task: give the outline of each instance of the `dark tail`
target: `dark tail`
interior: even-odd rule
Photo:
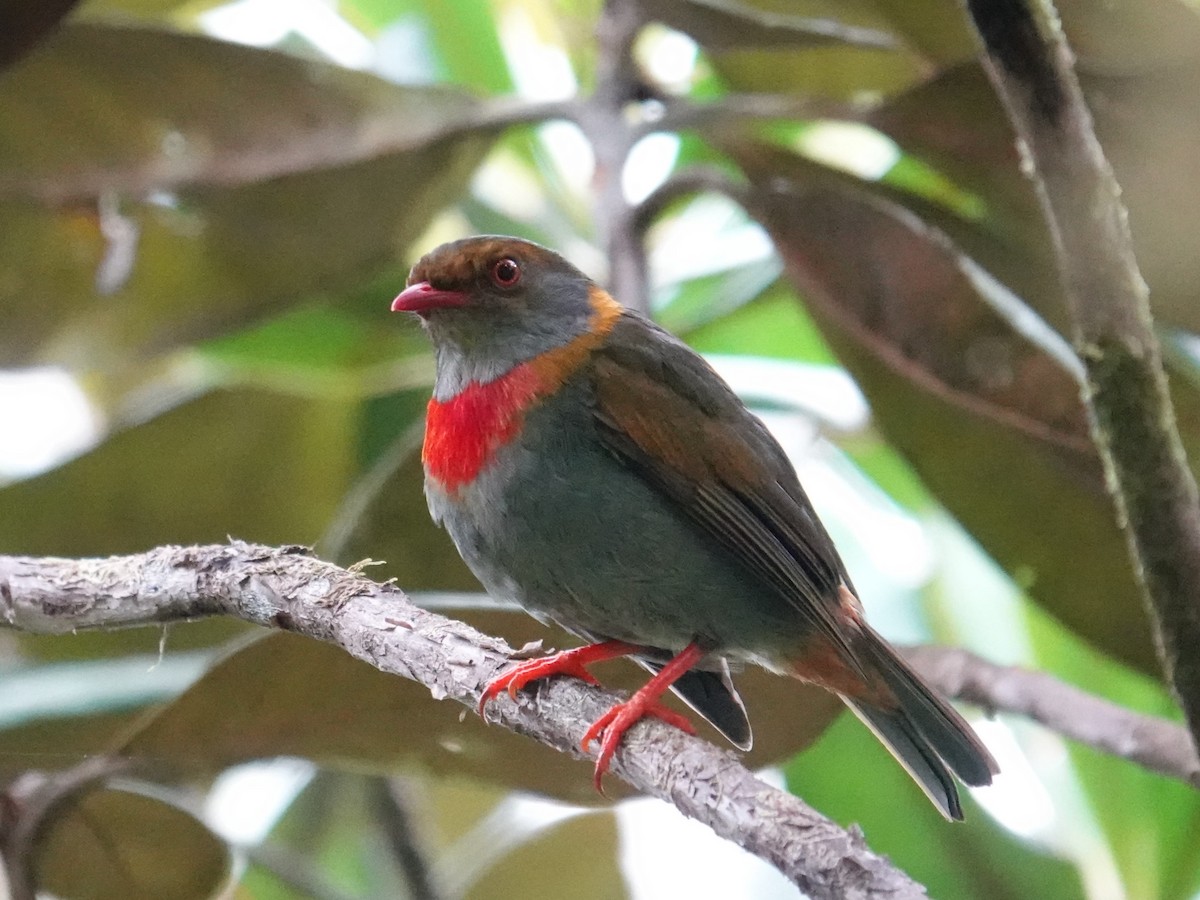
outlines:
[[[862,652],[861,660],[869,670],[877,672],[898,701],[898,707],[886,708],[868,704],[861,699],[844,698],[849,706],[880,739],[948,819],[962,820],[962,813],[952,772],[967,785],[978,786],[990,784],[998,769],[994,760],[970,727],[946,701],[937,696],[908,665],[870,627],[864,627],[864,640],[855,648]]]

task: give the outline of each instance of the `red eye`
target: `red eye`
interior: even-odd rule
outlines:
[[[493,263],[491,270],[491,278],[498,287],[510,288],[517,284],[521,277],[521,270],[517,262],[510,258],[503,258]]]

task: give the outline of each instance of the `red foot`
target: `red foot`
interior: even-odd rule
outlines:
[[[658,703],[656,699],[645,694],[645,686],[628,701],[615,705],[589,727],[581,742],[582,749],[586,752],[590,743],[603,733],[594,773],[594,784],[597,791],[603,794],[602,779],[625,732],[644,716],[654,716],[689,734],[696,734],[695,728],[687,717]]]
[[[625,732],[644,716],[654,716],[690,734],[695,734],[695,729],[686,717],[661,705],[659,700],[669,687],[704,657],[705,651],[695,643],[690,643],[627,701],[615,705],[589,727],[580,744],[584,750],[603,733],[600,749],[594,772],[594,783],[597,791],[603,794],[602,779]],[[560,652],[544,658],[523,661],[488,683],[481,696],[479,712],[482,717],[486,703],[505,690],[515,699],[516,692],[532,681],[558,674],[571,675],[593,684],[599,683],[587,670],[587,665],[636,653],[641,647],[613,640]]]
[[[492,680],[484,689],[478,708],[481,716],[487,703],[505,689],[515,700],[516,693],[532,681],[559,674],[577,677],[591,684],[600,683],[585,669],[588,665],[629,655],[638,651],[639,647],[619,641],[607,641],[555,653],[547,657],[520,662],[510,670]]]
[[[669,687],[704,657],[705,653],[694,641],[673,658],[652,678],[627,701],[615,705],[589,727],[580,744],[586,752],[589,744],[603,732],[603,737],[594,772],[594,786],[603,795],[602,779],[625,732],[644,716],[654,716],[690,734],[695,734],[694,727],[686,717],[661,705],[659,700]]]

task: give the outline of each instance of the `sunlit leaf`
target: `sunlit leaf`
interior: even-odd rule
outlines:
[[[684,329],[680,332],[694,349],[704,353],[730,353],[803,360],[816,363],[831,363],[834,358],[817,328],[786,284],[776,282],[751,303],[692,330]]]
[[[378,795],[381,778],[335,771],[320,771],[310,780],[272,830],[262,847],[251,854],[252,865],[242,882],[256,900],[292,900],[298,875],[314,894],[353,897],[409,897],[386,835],[381,827]],[[413,809],[413,832],[406,836],[419,853],[425,849],[425,823],[419,809]]]
[[[887,49],[895,49],[896,41],[889,33],[851,25],[834,18],[813,18],[767,10],[736,0],[646,0],[642,5],[648,16],[687,34],[710,51],[742,47],[785,47],[793,49],[835,44]]]
[[[888,95],[904,89],[919,80],[929,64],[912,47],[901,44],[891,49],[842,43],[809,48],[798,52],[790,48],[775,48],[758,44],[752,48],[720,49],[723,44],[718,36],[717,46],[711,48],[699,40],[714,68],[733,90],[744,92],[770,92],[851,100],[872,95]],[[843,24],[888,33],[891,22],[871,3],[862,1],[835,3],[806,0],[802,2],[778,3],[771,0],[747,0],[747,5],[768,13],[826,18]]]
[[[1032,896],[1085,897],[1079,876],[1072,865],[1033,850],[990,820],[968,797],[964,801],[965,823],[946,823],[909,777],[873,736],[853,718],[845,717],[812,748],[796,758],[787,766],[788,787],[804,800],[844,825],[859,824],[873,850],[883,853],[937,897],[1022,900]]]
[[[1074,767],[1095,815],[1106,836],[1128,896],[1137,900],[1194,897],[1200,886],[1200,860],[1195,852],[1196,831],[1200,826],[1200,796],[1195,789],[1125,761],[1074,743],[1068,743]],[[1151,715],[1178,720],[1178,708],[1161,683],[1128,670],[1092,650],[1041,617],[1031,616],[1027,621],[1037,664],[1090,691],[1121,705]]]

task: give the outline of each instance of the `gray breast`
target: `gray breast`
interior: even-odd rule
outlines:
[[[725,653],[760,660],[785,643],[794,647],[799,625],[793,609],[766,589],[719,545],[659,493],[610,454],[596,440],[585,383],[566,388],[530,413],[519,438],[501,450],[476,481],[451,498],[434,483],[426,485],[432,514],[443,522],[468,565],[492,595],[517,601],[535,615],[553,619],[570,630],[676,651],[698,637]]]

